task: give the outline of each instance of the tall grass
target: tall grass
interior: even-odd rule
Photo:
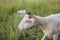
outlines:
[[[24,3],[23,0],[0,0],[0,40],[40,40],[43,34],[40,28],[34,27],[31,29],[22,31],[18,31],[17,29],[18,25],[20,22],[22,18],[23,17],[16,17],[17,13],[17,11],[23,9],[27,10],[27,13],[29,11],[33,13],[31,14],[42,16],[46,16],[51,14],[58,13],[60,12],[60,0],[26,0]],[[50,38],[50,40],[51,40],[51,39]]]

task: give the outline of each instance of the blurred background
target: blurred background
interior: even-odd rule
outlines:
[[[52,14],[60,13],[60,0],[0,0],[0,40],[40,40],[43,35],[43,33],[40,28],[36,27],[35,27],[31,29],[22,31],[18,31],[17,28],[22,18],[21,16],[17,17],[16,17],[18,9],[19,10],[26,10],[28,13],[30,11],[32,14],[42,16],[46,16]],[[51,40],[50,38],[49,40]],[[59,40],[59,39],[58,38],[58,40]]]

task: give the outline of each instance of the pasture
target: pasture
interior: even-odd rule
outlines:
[[[19,0],[0,0],[0,40],[40,40],[43,34],[40,28],[36,27],[34,27],[31,29],[22,31],[18,31],[17,28],[22,18],[21,16],[17,17],[16,18],[17,14],[17,11],[23,9],[24,9],[28,12],[30,12],[35,15],[44,16],[50,15],[51,14],[60,13],[60,0],[25,0],[27,1]],[[49,40],[51,40],[50,38]]]

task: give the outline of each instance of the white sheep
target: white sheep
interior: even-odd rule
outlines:
[[[44,17],[39,17],[41,16],[32,15],[31,13],[27,13],[29,14],[26,14],[20,23],[18,27],[19,30],[27,29],[34,26],[37,26],[42,29],[42,30],[44,34],[44,35],[41,40],[45,40],[47,36],[48,37],[53,37],[53,40],[57,40],[58,38],[58,36],[60,32],[60,14],[55,14]]]

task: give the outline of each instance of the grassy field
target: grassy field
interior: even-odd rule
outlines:
[[[60,13],[60,0],[25,0],[27,1],[19,0],[0,0],[0,40],[40,40],[43,34],[43,33],[40,28],[35,27],[31,29],[22,31],[18,31],[17,29],[18,25],[22,18],[23,17],[16,17],[17,13],[18,10],[25,9],[28,13],[29,11],[33,13],[31,14],[42,16],[46,16],[51,14]],[[49,40],[51,40],[50,38]]]

